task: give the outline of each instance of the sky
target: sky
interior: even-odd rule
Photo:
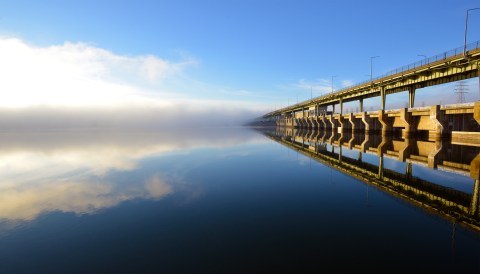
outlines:
[[[51,126],[80,124],[84,126],[153,125],[232,125],[287,105],[302,101],[370,79],[370,68],[374,77],[394,69],[458,47],[463,47],[467,9],[480,8],[480,2],[471,0],[361,1],[346,0],[330,1],[297,0],[271,1],[236,0],[106,1],[6,1],[0,0],[0,123],[12,126],[21,118],[22,126],[41,125]],[[454,92],[455,83],[417,90],[416,106],[455,103],[459,100]],[[480,40],[480,10],[469,11],[467,43]],[[466,101],[480,100],[479,78],[473,78],[465,82],[467,86]],[[387,96],[387,108],[404,107],[409,98],[406,92]],[[364,101],[365,108],[376,109],[381,105],[378,97]],[[350,103],[345,109],[355,110],[356,105]]]

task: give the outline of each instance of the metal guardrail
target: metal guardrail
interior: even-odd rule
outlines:
[[[274,111],[267,114],[273,113],[283,109],[286,109],[292,106],[300,105],[306,102],[313,101],[319,98],[331,96],[332,94],[339,93],[343,92],[355,86],[358,86],[383,78],[399,73],[406,71],[429,64],[444,60],[453,56],[460,54],[464,52],[464,46],[456,48],[421,60],[398,68],[387,72],[379,76],[372,78],[372,80],[367,80],[353,84],[349,86],[339,90],[332,92],[326,94],[312,99],[300,102]],[[476,50],[480,48],[480,41],[477,41],[466,45],[466,51]]]
[[[428,64],[447,59],[447,58],[463,53],[464,49],[464,46],[462,46],[424,59],[401,67],[387,72],[381,75],[371,79],[376,80],[396,74],[402,72],[410,70]],[[480,48],[480,41],[477,41],[466,45],[466,52]],[[364,84],[370,82],[370,80],[366,80],[343,89],[341,90],[347,89],[353,86]]]

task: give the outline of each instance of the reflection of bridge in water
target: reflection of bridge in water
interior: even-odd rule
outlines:
[[[339,133],[328,131],[322,131],[277,127],[276,130],[263,132],[270,138],[309,157],[349,175],[392,195],[451,221],[465,226],[480,233],[480,210],[479,206],[480,184],[479,178],[480,158],[480,147],[468,146],[458,143],[437,141],[424,141],[413,139],[403,139],[397,140],[388,136]],[[456,173],[472,178],[474,183],[472,193],[468,193],[448,187],[413,176],[412,171],[412,164],[417,164]],[[384,168],[384,157],[392,158],[406,163],[405,172],[400,172]],[[378,165],[372,164],[362,160],[362,156],[365,152],[379,156]],[[356,159],[342,154],[342,147],[358,151]]]

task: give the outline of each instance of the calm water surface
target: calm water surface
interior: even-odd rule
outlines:
[[[11,133],[0,133],[0,273],[293,273],[320,272],[385,273],[423,271],[430,273],[480,273],[480,232],[437,214],[348,175],[329,165],[313,159],[295,147],[295,134],[282,139],[278,132],[263,133],[257,130],[237,128],[185,131],[152,131],[124,132],[112,130],[89,130]],[[463,193],[467,198],[474,195],[474,181],[466,170],[433,169],[422,163],[420,156],[412,157],[411,171],[414,177]],[[336,158],[340,151],[344,160],[358,158],[358,150],[318,142],[302,146],[318,153],[320,147]],[[382,162],[385,169],[404,172],[408,162],[386,157]],[[379,165],[378,153],[363,153],[362,162]],[[471,154],[479,152],[476,147],[466,148]],[[472,160],[461,155],[458,159]]]

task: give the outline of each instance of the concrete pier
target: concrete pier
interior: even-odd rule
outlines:
[[[376,133],[383,135],[388,135],[394,132],[400,132],[401,136],[405,138],[417,135],[427,136],[430,140],[447,137],[456,140],[461,140],[480,143],[480,102],[461,104],[439,105],[424,107],[372,111],[343,114],[332,114],[322,113],[315,115],[310,113],[302,112],[294,114],[295,119],[290,118],[293,116],[281,116],[276,120],[277,126],[311,129],[331,130],[338,133],[353,132],[359,132],[367,134]]]

